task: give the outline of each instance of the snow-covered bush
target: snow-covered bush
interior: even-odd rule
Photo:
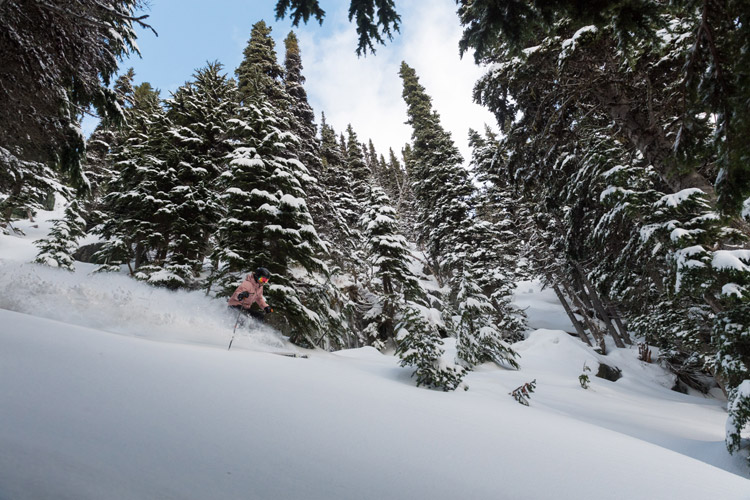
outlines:
[[[413,374],[417,380],[417,386],[424,386],[450,391],[454,390],[460,385],[465,374],[465,369],[449,362],[443,357],[444,351],[442,347],[443,343],[437,331],[422,315],[417,306],[408,306],[403,317],[397,328],[397,335],[398,347],[396,353],[401,359],[401,366],[415,366],[416,370]]]
[[[726,428],[726,442],[727,448],[730,453],[734,453],[740,450],[743,446],[742,433],[743,429],[750,427],[750,379],[743,381],[740,385],[731,391],[729,397],[728,416]],[[750,464],[750,455],[747,462]]]
[[[74,260],[72,255],[77,250],[77,239],[85,234],[85,221],[81,215],[79,204],[77,200],[73,200],[65,210],[63,218],[52,221],[53,225],[48,237],[34,242],[40,249],[34,262],[55,267],[59,267],[70,271],[74,270]]]
[[[514,360],[517,354],[502,338],[502,332],[494,320],[494,307],[467,273],[465,272],[460,284],[457,298],[459,318],[456,326],[456,330],[459,360],[470,369],[475,366],[487,362],[493,362],[499,365],[506,364],[518,369],[518,363]]]

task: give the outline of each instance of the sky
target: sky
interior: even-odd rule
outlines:
[[[375,55],[356,57],[357,36],[354,25],[347,20],[349,0],[320,0],[326,15],[322,26],[315,21],[293,27],[289,18],[275,22],[274,0],[150,0],[150,6],[144,13],[150,16],[147,21],[158,33],[157,37],[149,30],[137,29],[141,59],[136,55],[122,62],[122,71],[132,66],[136,72],[136,83],[147,82],[161,90],[163,98],[190,79],[195,69],[217,59],[231,75],[241,61],[253,24],[262,19],[272,27],[279,62],[283,64],[284,52],[283,40],[292,28],[299,39],[308,100],[316,113],[316,123],[320,124],[321,112],[325,113],[327,122],[340,134],[350,122],[362,143],[371,138],[378,153],[388,156],[388,147],[399,153],[405,143],[410,142],[411,129],[406,123],[406,107],[401,96],[402,84],[397,72],[403,60],[413,67],[441,116],[443,127],[450,131],[465,160],[469,159],[468,128],[483,130],[485,124],[495,127],[494,117],[485,109],[473,103],[471,96],[474,83],[483,73],[483,69],[475,65],[471,52],[459,59],[458,43],[461,33],[454,0],[395,0],[396,7],[401,17],[401,30],[386,46],[377,46]],[[86,132],[92,128],[91,122],[83,124]]]

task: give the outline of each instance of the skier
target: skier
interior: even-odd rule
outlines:
[[[228,307],[239,310],[263,322],[265,315],[271,313],[272,309],[265,301],[263,295],[263,287],[270,279],[270,272],[265,267],[260,267],[253,272],[247,275],[245,281],[243,281],[228,300]],[[262,311],[250,309],[255,304],[260,307]]]

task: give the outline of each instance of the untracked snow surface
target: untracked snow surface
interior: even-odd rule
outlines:
[[[415,387],[410,368],[399,368],[398,359],[367,348],[330,353],[312,350],[309,360],[271,354],[296,349],[273,331],[250,323],[227,351],[235,320],[223,303],[200,292],[168,292],[119,275],[91,275],[92,267],[79,263],[75,274],[28,263],[36,253],[29,240],[44,235],[41,229],[27,228],[27,238],[0,236],[0,500],[77,499],[342,499],[676,499],[717,500],[750,499],[750,482],[743,456],[729,456],[724,448],[725,400],[670,392],[672,377],[657,365],[639,362],[636,349],[615,349],[602,357],[562,330],[572,330],[554,295],[532,283],[520,283],[516,302],[526,308],[533,328],[526,340],[513,346],[521,355],[518,372],[485,364],[465,378],[470,390],[445,393]],[[538,383],[528,408],[517,403],[508,393],[531,379]],[[594,377],[600,361],[621,368],[624,377],[614,383]],[[588,391],[578,383],[585,364],[592,369]]]

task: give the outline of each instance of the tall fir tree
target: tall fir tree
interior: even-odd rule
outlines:
[[[213,279],[218,281],[220,293],[228,294],[247,271],[261,265],[271,270],[275,278],[267,293],[277,307],[273,322],[291,336],[292,341],[305,346],[319,345],[328,334],[327,327],[340,325],[336,312],[320,291],[320,282],[328,273],[323,258],[326,246],[318,234],[309,210],[307,190],[317,181],[296,154],[300,149],[300,138],[294,133],[295,121],[292,104],[296,101],[284,89],[284,70],[278,65],[270,28],[262,21],[254,25],[242,62],[236,71],[241,105],[238,118],[232,120],[233,151],[230,155],[230,169],[222,176],[223,199],[227,212],[221,222],[217,238],[218,247],[212,258],[215,268]],[[293,60],[297,54],[290,38],[290,86],[300,99],[301,72],[301,65]]]
[[[352,178],[348,171],[346,153],[333,128],[327,124],[323,114],[321,129],[321,154],[324,168],[321,179],[321,183],[330,194],[331,204],[333,209],[324,227],[330,227],[331,255],[336,265],[345,272],[354,275],[358,274],[363,257],[361,253],[363,239],[359,226],[359,222],[364,212],[363,204],[355,196]]]
[[[356,133],[351,124],[348,124],[346,131],[346,162],[348,174],[351,180],[353,193],[360,203],[364,203],[369,199],[370,189],[372,182],[373,173],[368,162],[364,151]]]
[[[272,29],[262,20],[252,26],[251,35],[243,54],[243,59],[235,71],[237,81],[240,103],[249,104],[256,97],[263,94],[278,111],[289,109],[288,95],[283,86],[284,70],[279,64],[277,60],[274,41],[271,35]]]
[[[111,152],[113,166],[117,173],[108,184],[107,193],[102,200],[100,224],[93,229],[105,240],[102,248],[95,256],[102,265],[101,270],[119,270],[119,265],[127,265],[131,275],[136,275],[136,270],[150,262],[166,258],[169,240],[170,201],[167,194],[175,184],[173,172],[163,168],[168,151],[166,133],[169,127],[164,109],[160,105],[157,91],[145,84],[136,87],[134,106],[128,116],[126,137],[119,146]]]
[[[322,145],[317,136],[317,128],[315,124],[315,113],[309,104],[304,86],[305,79],[302,73],[302,61],[298,41],[294,32],[290,32],[284,42],[286,50],[285,60],[284,87],[289,99],[291,115],[291,130],[299,140],[291,146],[291,152],[307,167],[315,181],[309,183],[307,190],[310,211],[316,227],[319,231],[321,237],[328,247],[328,241],[340,228],[338,222],[340,218],[336,211],[328,189],[324,185],[325,178],[323,154],[321,150]]]
[[[230,156],[229,168],[221,177],[222,199],[227,211],[220,222],[217,237],[217,248],[212,257],[215,269],[213,280],[217,283],[220,295],[229,295],[248,272],[260,266],[266,267],[272,272],[274,279],[268,290],[269,302],[274,303],[278,325],[291,335],[293,341],[311,347],[323,333],[319,316],[304,305],[300,295],[301,281],[292,268],[298,267],[310,274],[324,271],[324,265],[318,256],[322,250],[322,245],[315,229],[306,204],[304,186],[309,176],[306,168],[289,154],[288,146],[295,138],[281,128],[274,109],[262,95],[248,106],[240,107],[238,118],[230,120],[235,147]]]
[[[236,105],[236,88],[233,81],[222,73],[222,65],[216,61],[195,71],[192,80],[181,87],[165,102],[170,128],[166,131],[171,153],[166,158],[165,168],[174,171],[175,184],[168,193],[172,206],[169,249],[166,258],[153,269],[172,281],[181,281],[182,286],[192,286],[202,268],[204,259],[210,252],[210,239],[223,212],[215,187],[216,180],[226,167],[226,157],[231,149],[228,134],[228,121],[233,116]]]
[[[396,326],[404,315],[406,303],[416,301],[422,298],[424,294],[417,279],[410,269],[411,253],[405,237],[400,233],[396,213],[384,191],[378,187],[373,187],[366,212],[362,218],[362,222],[367,243],[367,259],[371,269],[372,276],[368,287],[372,298],[365,314],[365,342],[380,349],[395,346],[395,332]]]
[[[400,73],[403,83],[403,96],[407,106],[408,123],[412,126],[412,149],[407,165],[417,204],[418,241],[423,245],[436,276],[443,282],[449,280],[453,271],[460,270],[462,255],[466,250],[466,243],[463,239],[463,227],[470,214],[467,202],[473,191],[467,171],[462,167],[463,160],[449,133],[443,129],[438,113],[432,109],[431,99],[419,81],[415,70],[402,61]]]

